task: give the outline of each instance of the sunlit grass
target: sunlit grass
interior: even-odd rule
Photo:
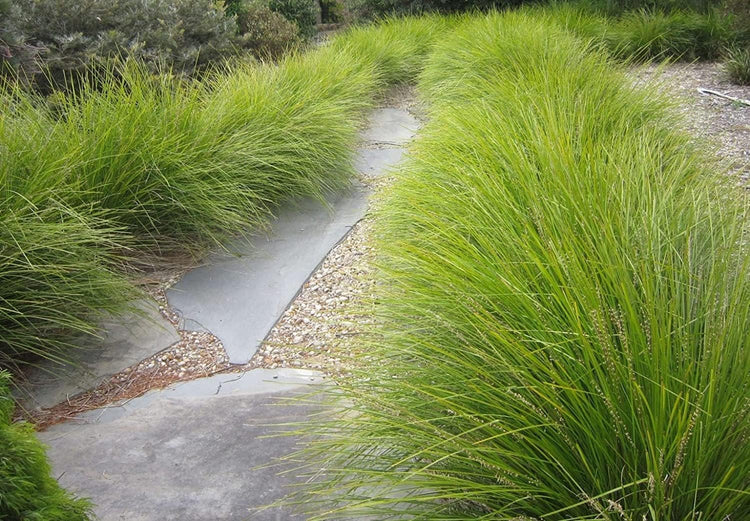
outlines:
[[[421,93],[433,103],[431,119],[412,148],[408,162],[383,200],[375,222],[381,271],[376,291],[376,329],[358,346],[372,358],[359,373],[337,387],[338,406],[347,411],[309,430],[317,436],[297,459],[315,475],[301,497],[305,508],[322,518],[435,519],[655,520],[741,519],[750,514],[750,408],[750,356],[750,263],[746,234],[748,199],[718,173],[708,154],[679,131],[667,104],[652,92],[635,88],[609,59],[558,28],[525,15],[493,15],[465,24],[438,43],[420,79]]]

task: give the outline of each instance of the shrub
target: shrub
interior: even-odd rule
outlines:
[[[268,4],[271,10],[280,14],[290,21],[295,23],[299,29],[300,35],[305,38],[308,38],[315,34],[318,12],[318,4],[313,0],[270,0]]]
[[[166,64],[177,72],[188,74],[201,70],[220,59],[235,54],[237,50],[234,39],[236,28],[233,18],[225,16],[222,6],[213,0],[146,0],[139,2],[124,0],[84,0],[77,2],[62,0],[15,0],[21,9],[20,29],[30,44],[44,49],[43,58],[47,71],[36,79],[45,88],[63,85],[70,74],[79,73],[115,55],[141,59],[152,64],[154,70]]]
[[[737,48],[730,50],[724,65],[725,72],[730,80],[735,83],[742,85],[750,85],[750,47],[745,48]]]
[[[292,49],[299,43],[298,30],[297,26],[278,13],[271,11],[267,5],[256,1],[250,1],[239,4],[236,10],[236,18],[238,29],[242,42],[242,47],[248,49],[256,56],[262,58],[277,59]]]
[[[27,424],[11,424],[10,419],[13,408],[13,401],[9,392],[9,374],[0,370],[0,455],[0,519],[11,521],[36,520],[43,521],[85,521],[89,519],[90,506],[87,501],[75,498],[63,490],[50,474],[51,470],[42,445],[36,438],[32,426]]]
[[[725,12],[729,14],[734,20],[734,26],[741,40],[746,43],[750,44],[750,4],[744,0],[725,0]]]
[[[0,79],[4,76],[19,76],[23,79],[35,70],[35,59],[37,55],[37,50],[31,46],[26,44],[19,28],[20,8],[9,0],[0,0]]]
[[[339,0],[323,0],[320,2],[321,14],[321,21],[324,23],[329,23],[350,22],[353,20],[346,19],[350,16],[347,11],[347,7],[343,1]]]
[[[750,450],[748,331],[750,327],[750,255],[745,245],[748,198],[715,171],[655,93],[634,88],[606,57],[552,26],[518,14],[491,16],[463,26],[440,41],[428,59],[419,87],[433,101],[431,116],[393,188],[387,191],[376,216],[376,244],[382,272],[373,299],[378,326],[360,346],[368,355],[361,372],[337,386],[334,419],[315,428],[311,447],[296,460],[317,472],[304,499],[324,518],[475,519],[529,519],[678,520],[743,518],[750,510],[749,480]]]

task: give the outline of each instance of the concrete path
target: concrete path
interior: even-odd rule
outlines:
[[[166,293],[171,306],[182,315],[182,329],[211,332],[222,341],[231,363],[244,364],[250,359],[308,278],[330,251],[367,212],[368,190],[358,182],[348,193],[340,194],[328,201],[330,208],[325,208],[318,201],[308,200],[284,210],[275,221],[268,236],[233,245],[229,249],[232,253],[218,254],[208,260],[205,266],[192,270]],[[363,134],[363,141],[369,145],[379,144],[402,145],[414,136],[418,123],[407,111],[389,108],[376,110],[371,117],[371,125]],[[365,175],[378,176],[401,159],[403,152],[401,148],[363,148],[358,151],[356,166]]]
[[[205,265],[189,272],[167,292],[169,303],[182,317],[181,329],[211,332],[221,340],[232,364],[247,363],[310,275],[329,252],[365,214],[367,207],[367,191],[360,185],[330,201],[330,209],[325,208],[318,200],[306,200],[281,211],[268,237],[257,237],[253,240],[232,245],[228,248],[232,253],[218,254],[210,258]]]
[[[294,404],[294,398],[315,390],[308,385],[323,382],[321,375],[303,370],[256,370],[240,375],[228,374],[181,384],[165,391],[153,392],[119,407],[88,412],[79,419],[88,424],[70,423],[55,426],[40,434],[41,440],[50,446],[48,453],[61,484],[74,493],[92,498],[98,519],[102,521],[268,521],[301,519],[288,510],[277,508],[255,511],[286,495],[285,487],[298,481],[293,474],[279,476],[279,468],[258,468],[294,451],[298,439],[290,436],[266,438],[260,436],[282,431],[284,427],[267,426],[305,420],[312,407],[301,402]]]
[[[306,421],[314,405],[279,401],[311,391],[311,385],[325,383],[321,374],[302,370],[257,370],[241,374],[219,375],[174,386],[119,405],[89,412],[39,435],[48,446],[55,476],[70,490],[93,501],[98,521],[273,521],[302,519],[284,508],[256,510],[284,496],[289,485],[299,482],[293,473],[279,474],[278,468],[259,468],[292,451],[297,441],[294,437],[263,437],[278,432],[282,423]],[[330,210],[308,202],[286,210],[277,219],[269,236],[245,244],[242,256],[216,255],[204,266],[187,274],[168,294],[171,303],[182,312],[185,327],[207,329],[222,339],[234,363],[248,360],[307,279],[333,247],[366,212],[368,192],[360,185],[330,202]],[[397,147],[413,135],[417,122],[404,111],[386,108],[373,114],[373,126],[363,134],[364,147],[358,150],[357,167],[364,175],[380,176],[401,159],[403,151]],[[142,351],[124,344],[121,357],[150,355],[157,345],[171,340],[171,336],[156,342],[144,341]],[[97,365],[92,372],[111,371],[109,364]]]
[[[101,323],[101,337],[88,337],[77,342],[79,349],[71,350],[69,354],[75,365],[65,366],[45,361],[27,374],[28,380],[16,393],[22,406],[28,410],[51,407],[66,400],[67,398],[93,388],[111,376],[170,346],[181,339],[171,323],[163,318],[155,302],[151,301],[142,301],[134,305],[140,312],[109,318]]]

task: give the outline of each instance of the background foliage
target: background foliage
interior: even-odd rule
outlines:
[[[256,0],[243,2],[237,5],[235,12],[237,26],[243,48],[250,50],[256,56],[273,60],[279,58],[301,43],[301,39],[297,25],[277,12],[272,11],[270,7],[264,3]]]

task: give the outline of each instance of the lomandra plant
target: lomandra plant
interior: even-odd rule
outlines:
[[[139,294],[116,269],[117,258],[112,252],[123,247],[122,235],[101,219],[81,215],[64,208],[18,211],[0,203],[0,343],[0,367],[15,367],[44,358],[60,364],[66,362],[72,334],[98,335],[97,320],[107,313],[115,313],[128,309],[129,302]]]
[[[433,102],[430,119],[393,188],[387,192],[376,217],[381,270],[374,307],[378,325],[362,346],[372,357],[357,375],[340,383],[331,421],[317,423],[308,450],[296,456],[313,470],[300,500],[319,519],[427,519],[696,521],[750,517],[750,355],[750,264],[746,233],[748,198],[726,182],[696,144],[678,130],[680,124],[656,94],[633,86],[605,56],[551,25],[518,14],[492,15],[462,26],[438,44],[421,78],[421,92]]]
[[[76,498],[61,488],[57,482],[51,475],[51,469],[46,457],[44,448],[35,435],[33,425],[22,423],[10,423],[14,403],[10,395],[9,386],[10,378],[7,372],[0,371],[0,455],[0,519],[11,521],[24,520],[57,521],[86,521],[90,519],[91,506],[88,501]]]
[[[352,55],[364,66],[372,66],[382,86],[413,83],[422,69],[425,58],[435,44],[442,35],[461,20],[461,16],[448,16],[425,15],[418,17],[394,17],[382,19],[377,25],[354,27],[342,36],[333,40],[330,46],[333,53],[342,53]]]
[[[603,38],[615,54],[625,57],[634,57],[642,59],[656,59],[675,58],[688,61],[699,59],[716,60],[735,36],[731,23],[731,19],[714,12],[703,14],[686,11],[667,13],[656,11],[636,11],[624,14]]]
[[[750,85],[750,46],[743,48],[734,48],[729,51],[723,66],[725,73],[729,80],[737,84],[744,85]]]

